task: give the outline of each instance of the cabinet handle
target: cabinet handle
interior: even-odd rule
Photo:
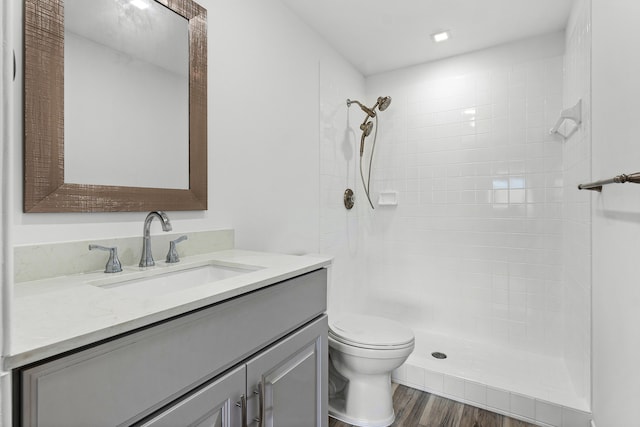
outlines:
[[[240,402],[236,402],[236,407],[240,407],[241,411],[242,427],[248,427],[247,422],[247,401],[246,397],[243,393],[240,398]]]
[[[263,380],[259,385],[259,389],[255,390],[254,394],[258,395],[259,401],[259,417],[255,417],[253,420],[258,423],[258,427],[264,427],[265,419],[265,404],[264,400],[265,392],[265,385]]]
[[[258,397],[258,401],[260,402],[260,391],[259,389],[255,389],[253,392],[254,395]],[[258,423],[258,427],[260,427],[261,418],[258,416],[257,416],[253,418],[253,422],[254,422]]]

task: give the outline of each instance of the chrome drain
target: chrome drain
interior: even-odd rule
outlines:
[[[448,356],[444,353],[438,352],[434,352],[430,354],[437,359],[446,359],[447,357]]]

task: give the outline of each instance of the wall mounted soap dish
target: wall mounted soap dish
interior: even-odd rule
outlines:
[[[378,205],[381,206],[397,206],[398,202],[398,192],[396,191],[383,191],[379,193],[378,201]]]

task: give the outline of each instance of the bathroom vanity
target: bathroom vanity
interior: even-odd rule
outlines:
[[[163,266],[145,271],[135,268],[113,275],[94,273],[40,280],[19,284],[15,303],[14,352],[4,359],[5,368],[13,371],[14,426],[197,426],[327,426],[327,339],[326,290],[328,258],[278,255],[232,250],[186,257],[179,266]],[[167,287],[158,295],[138,291],[140,286],[157,285],[156,279],[172,276],[171,282],[180,281],[203,266],[241,271],[229,277],[217,278],[196,286]],[[40,304],[43,311],[34,311]]]

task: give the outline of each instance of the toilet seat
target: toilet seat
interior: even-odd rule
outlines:
[[[373,316],[349,314],[329,323],[329,336],[340,343],[347,345],[365,349],[380,350],[397,350],[414,346],[414,336],[412,331],[401,324],[392,320]]]

